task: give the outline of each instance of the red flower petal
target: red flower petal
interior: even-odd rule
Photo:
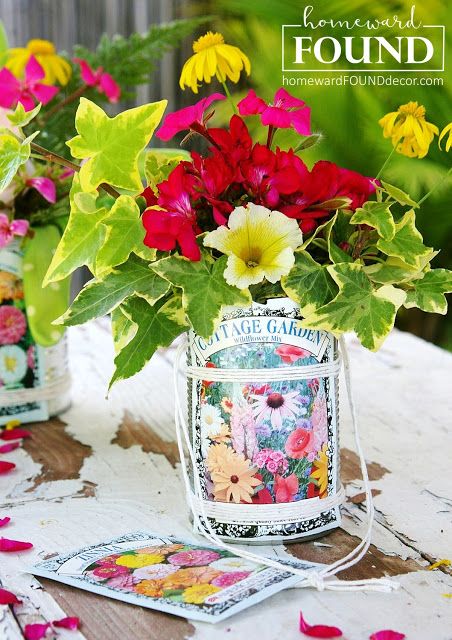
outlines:
[[[26,625],[24,629],[24,633],[26,640],[40,640],[46,636],[47,632],[50,627],[50,623],[46,623],[42,624],[38,623],[36,624],[30,624]]]
[[[31,437],[31,432],[27,430],[20,428],[16,428],[9,430],[5,430],[0,433],[0,439],[8,441],[23,438]]]
[[[402,640],[406,637],[405,634],[401,633],[391,630],[381,630],[374,633],[370,636],[370,640]]]
[[[65,618],[51,622],[53,626],[59,628],[63,628],[71,630],[77,630],[80,625],[80,621],[78,617],[65,617]]]
[[[310,625],[305,621],[301,612],[300,613],[300,625],[299,623],[300,632],[310,637],[327,639],[332,638],[342,637],[342,632],[339,628],[323,625]]]
[[[8,453],[18,448],[18,446],[19,448],[21,443],[18,440],[17,442],[13,442],[0,446],[0,453]]]
[[[0,551],[5,552],[12,552],[25,550],[29,549],[33,547],[32,543],[13,540],[1,537],[0,540]]]
[[[10,462],[4,461],[0,461],[0,474],[4,474],[7,473],[15,468],[16,466],[15,464]]]
[[[7,605],[20,604],[22,601],[17,598],[16,595],[11,592],[4,589],[0,588],[0,605]]]
[[[11,520],[10,517],[6,517],[1,519],[0,520],[0,528],[8,524],[10,521]]]

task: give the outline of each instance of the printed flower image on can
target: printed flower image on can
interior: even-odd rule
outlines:
[[[228,308],[215,334],[207,341],[190,331],[188,365],[212,370],[212,380],[189,377],[188,388],[191,439],[204,498],[198,514],[207,517],[216,534],[226,539],[262,542],[269,540],[292,540],[315,536],[340,526],[340,513],[338,500],[339,482],[337,406],[338,402],[338,357],[336,340],[330,333],[301,328],[299,310],[293,302],[286,298],[269,300],[266,305],[256,304],[246,308]],[[218,379],[217,370],[226,374]]]

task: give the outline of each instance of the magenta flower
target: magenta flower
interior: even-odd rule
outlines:
[[[27,329],[27,323],[24,313],[19,309],[13,306],[7,305],[2,305],[0,308],[0,345],[17,344],[25,334]]]
[[[228,572],[224,573],[211,581],[212,585],[223,588],[228,587],[246,578],[250,575],[250,572],[242,571],[238,571],[236,572]]]
[[[191,128],[195,123],[204,128],[204,112],[214,101],[223,100],[227,97],[219,93],[215,93],[210,96],[202,99],[195,104],[172,113],[166,116],[163,124],[155,135],[160,139],[166,141],[170,140],[175,135],[180,132]]]
[[[218,559],[221,555],[216,552],[209,550],[191,550],[189,551],[182,551],[174,554],[168,557],[168,562],[180,566],[205,566]]]
[[[0,106],[7,108],[15,108],[18,103],[21,103],[26,111],[32,110],[35,105],[35,101],[46,104],[52,100],[59,91],[58,87],[45,85],[40,82],[45,76],[45,71],[32,54],[29,59],[25,68],[25,74],[24,79],[20,80],[15,77],[8,69],[4,68],[0,70],[0,84],[1,88],[0,97]]]
[[[292,96],[285,89],[281,88],[275,93],[273,103],[268,104],[261,98],[256,95],[255,91],[251,89],[245,98],[238,103],[238,108],[241,115],[255,115],[260,114],[263,125],[278,128],[289,128],[293,127],[300,135],[306,136],[311,134],[310,125],[310,108],[306,106],[305,102]]]
[[[121,90],[119,86],[110,74],[104,72],[101,66],[94,71],[85,60],[76,58],[73,60],[80,65],[80,71],[82,79],[87,86],[92,87],[96,87],[99,92],[104,94],[111,103],[117,103],[121,94]]]
[[[8,245],[15,236],[23,237],[28,233],[29,223],[27,220],[17,219],[10,222],[8,217],[5,213],[0,213],[0,249]]]
[[[44,199],[53,204],[56,202],[56,188],[54,182],[50,178],[42,177],[34,177],[26,180],[26,184],[36,189]]]
[[[92,575],[100,579],[107,579],[130,573],[128,568],[123,566],[117,565],[108,565],[104,566],[98,567],[92,571]]]

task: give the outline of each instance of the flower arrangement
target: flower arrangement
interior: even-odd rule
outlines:
[[[328,330],[336,335],[353,330],[366,348],[377,350],[391,330],[399,307],[417,307],[429,312],[446,313],[445,293],[452,290],[451,272],[430,265],[437,252],[425,245],[415,225],[415,211],[429,194],[418,202],[379,176],[369,177],[327,161],[319,161],[310,169],[302,160],[303,151],[321,138],[311,130],[311,110],[302,100],[279,88],[270,104],[251,90],[236,106],[225,81],[237,82],[242,71],[250,73],[249,59],[236,48],[225,44],[221,35],[209,33],[194,42],[194,55],[186,62],[180,83],[196,92],[200,82],[208,83],[216,76],[225,93],[215,93],[189,107],[168,115],[155,135],[165,141],[182,132],[205,139],[206,152],[147,151],[143,177],[137,162],[164,114],[165,101],[137,107],[111,119],[96,105],[82,97],[76,116],[77,136],[67,143],[74,157],[84,162],[72,183],[70,220],[46,276],[46,283],[61,281],[80,265],[87,264],[94,275],[59,322],[74,325],[111,312],[116,351],[114,381],[132,376],[144,366],[158,347],[167,346],[189,327],[205,339],[213,335],[225,306],[264,302],[270,298],[288,296],[301,307],[303,327]],[[380,120],[384,135],[391,138],[394,152],[424,157],[438,129],[426,121],[424,108],[412,102]],[[234,112],[227,126],[212,126],[213,104],[228,99]],[[292,128],[300,135],[300,144],[287,150],[277,147],[278,130]],[[121,192],[116,198],[101,198],[97,190],[105,182]],[[258,120],[263,142],[253,140],[247,124]]]

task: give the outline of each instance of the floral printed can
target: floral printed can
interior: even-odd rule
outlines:
[[[338,350],[336,338],[327,332],[305,329],[300,326],[300,310],[290,299],[271,299],[264,305],[254,303],[248,308],[228,308],[215,334],[207,341],[191,331],[189,335],[188,358],[188,394],[189,428],[196,469],[191,469],[193,487],[195,487],[193,473],[197,473],[204,499],[192,493],[192,502],[202,523],[208,518],[210,526],[217,535],[227,540],[252,542],[287,541],[316,537],[340,525],[340,504],[342,500],[339,477],[338,412]]]
[[[69,389],[70,383],[68,371],[67,342],[65,334],[53,345],[45,347],[37,343],[30,326],[30,314],[35,310],[27,305],[24,292],[23,269],[23,255],[18,242],[14,242],[0,250],[0,426],[13,419],[18,419],[22,422],[46,420],[68,408],[70,401]]]

